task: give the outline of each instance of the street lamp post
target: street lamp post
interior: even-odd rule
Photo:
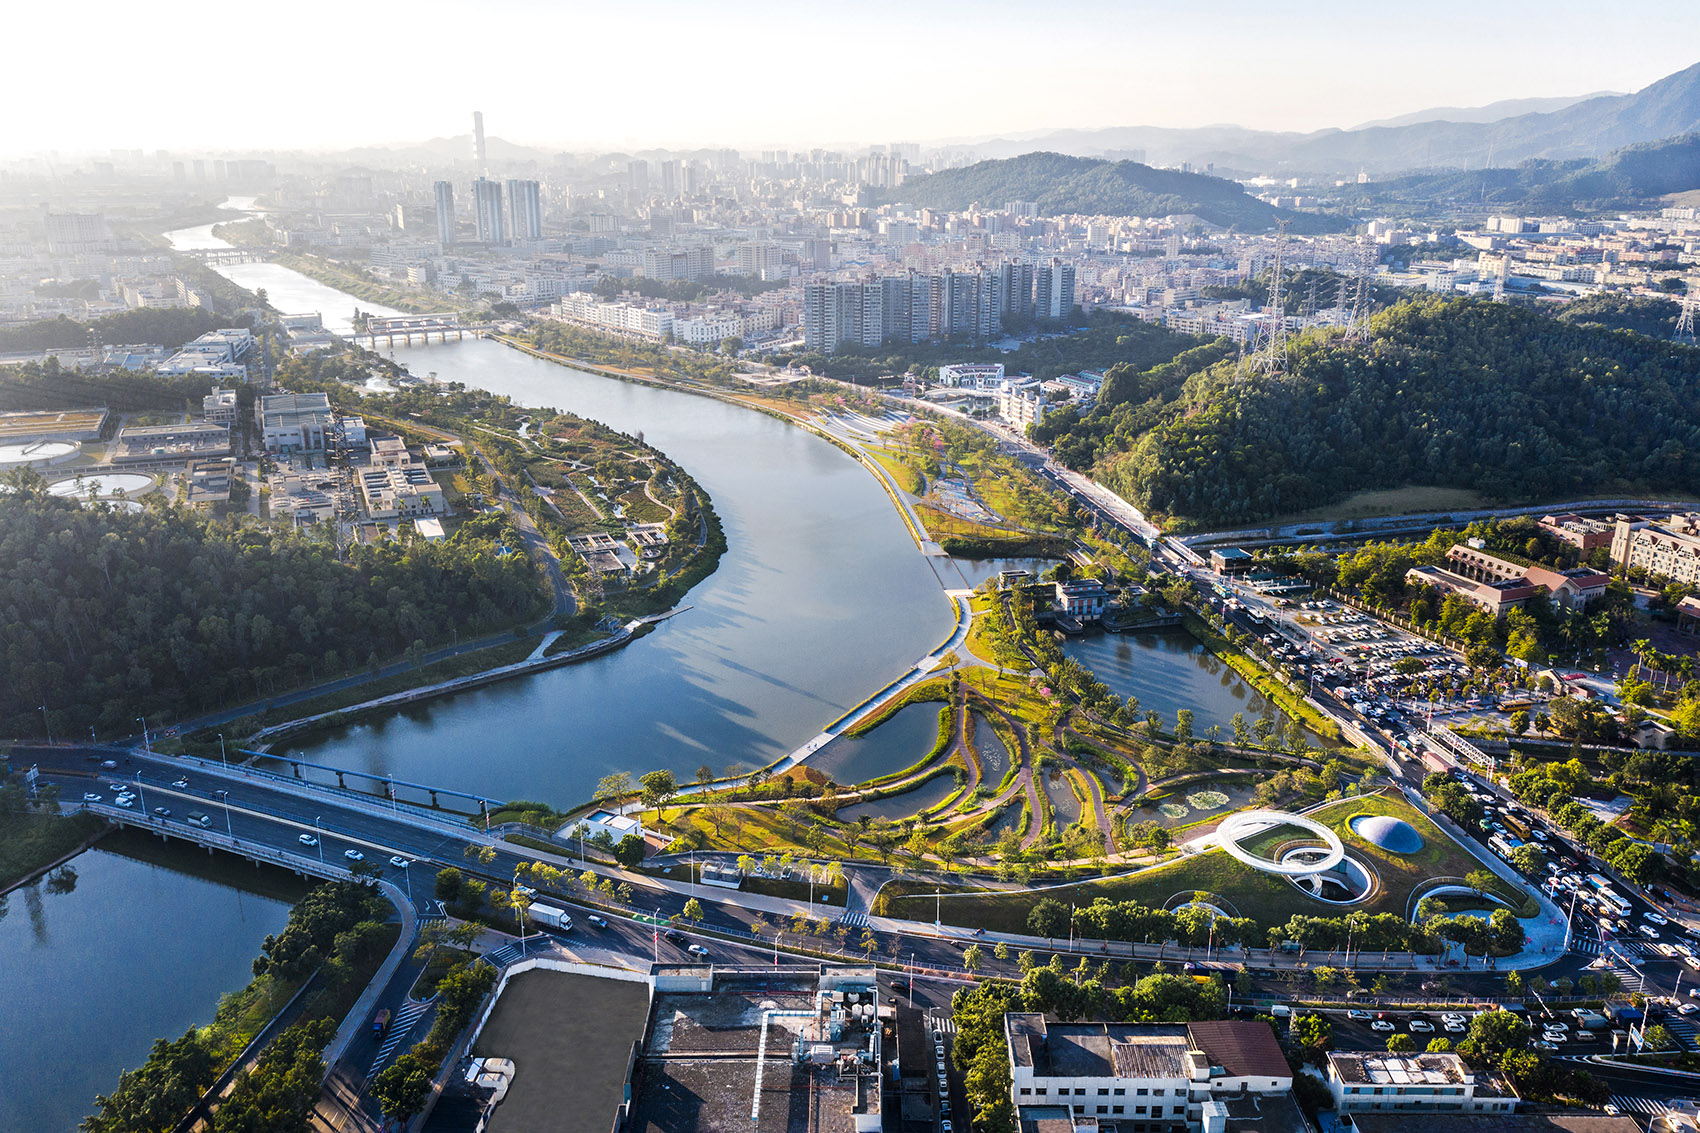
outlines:
[[[137,717],[138,721],[142,726],[144,738],[144,749],[151,757],[151,740],[144,717]]]
[[[46,739],[49,746],[53,743],[52,739],[48,708],[46,703],[44,702],[41,707],[44,720],[44,730],[46,734]]]
[[[324,852],[322,842],[322,831],[320,827],[321,816],[315,816],[315,821],[316,840],[319,858],[322,866],[324,863]]]
[[[221,762],[228,768],[228,762],[225,744],[225,737],[221,732],[218,736],[220,741],[221,753]]]
[[[233,827],[230,810],[228,802],[228,791],[223,789],[214,791],[220,797],[227,819],[227,835],[234,841]],[[322,859],[322,846],[321,848],[321,861]]]

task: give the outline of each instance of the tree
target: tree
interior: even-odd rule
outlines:
[[[1177,718],[1175,730],[1175,739],[1180,743],[1190,742],[1193,732],[1194,714],[1192,710],[1183,708],[1177,711]]]
[[[625,834],[615,846],[613,852],[616,861],[623,867],[634,868],[642,862],[647,848],[645,840],[638,834]]]
[[[1468,871],[1465,876],[1466,885],[1479,894],[1486,892],[1494,887],[1496,880],[1496,876],[1489,871],[1481,869]]]
[[[1428,1053],[1443,1053],[1452,1051],[1453,1045],[1451,1040],[1443,1036],[1438,1036],[1428,1041],[1427,1048]]]
[[[1519,1050],[1526,1046],[1530,1032],[1530,1025],[1516,1014],[1505,1010],[1495,1010],[1479,1013],[1471,1020],[1467,1039],[1477,1051],[1491,1060],[1497,1059],[1508,1050]]]
[[[963,967],[971,973],[978,970],[983,965],[983,953],[978,943],[970,945],[963,953]]]
[[[409,1050],[377,1076],[371,1087],[371,1092],[386,1117],[399,1123],[405,1123],[422,1110],[432,1087],[434,1068],[415,1052]]]
[[[593,800],[599,803],[613,803],[632,793],[632,778],[629,772],[619,772],[603,776],[598,782],[593,795]]]
[[[1410,1034],[1402,1033],[1395,1033],[1388,1036],[1386,1043],[1387,1050],[1392,1053],[1413,1053],[1416,1049],[1415,1039]]]
[[[210,1125],[214,1133],[272,1133],[308,1129],[310,1116],[318,1102],[326,1069],[321,1053],[335,1036],[336,1026],[331,1019],[317,1019],[291,1026],[280,1033],[266,1049],[253,1070],[238,1073],[228,1097],[220,1104]]]
[[[174,1128],[216,1077],[218,1068],[214,1052],[198,1030],[192,1028],[176,1041],[156,1039],[146,1061],[139,1068],[122,1072],[113,1093],[95,1097],[96,1113],[84,1119],[79,1128],[86,1133],[131,1133],[135,1131],[168,1130]]]
[[[646,807],[655,808],[661,821],[665,821],[664,807],[677,793],[678,789],[673,772],[663,769],[646,773],[640,779],[642,801]]]
[[[692,922],[700,923],[704,915],[703,907],[697,898],[691,897],[686,903],[683,909],[683,915]]]
[[[1027,918],[1027,927],[1032,934],[1046,937],[1048,945],[1058,936],[1067,932],[1070,925],[1070,912],[1069,908],[1053,898],[1043,898],[1032,907]]]
[[[1292,1038],[1301,1045],[1321,1050],[1326,1049],[1331,1042],[1332,1024],[1325,1018],[1314,1013],[1295,1017],[1292,1022]]]

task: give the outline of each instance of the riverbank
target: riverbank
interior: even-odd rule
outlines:
[[[1182,615],[1182,627],[1208,650],[1228,665],[1262,696],[1271,701],[1289,718],[1298,720],[1305,728],[1320,737],[1336,742],[1342,741],[1342,732],[1337,723],[1317,710],[1270,673],[1259,663],[1230,642],[1196,614],[1186,610]]]
[[[107,833],[107,824],[87,811],[68,816],[37,814],[0,814],[0,896],[26,884],[79,854]]]
[[[461,309],[456,303],[426,302],[413,292],[395,289],[348,268],[338,266],[317,256],[286,253],[280,253],[273,257],[272,262],[363,301],[379,304],[409,313],[428,313]]]

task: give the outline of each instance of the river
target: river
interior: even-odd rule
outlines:
[[[0,1061],[6,1080],[0,1091],[0,1130],[71,1131],[92,1108],[95,1095],[113,1090],[121,1071],[142,1065],[155,1038],[178,1038],[187,1028],[210,1022],[221,996],[246,985],[265,936],[280,931],[287,922],[294,878],[233,861],[215,861],[188,847],[164,848],[144,837],[118,837],[109,843],[124,853],[97,848],[79,855],[71,864],[78,877],[73,892],[55,894],[41,882],[5,896],[0,923]],[[268,886],[270,896],[247,892],[236,886]]]
[[[687,780],[704,764],[715,771],[764,764],[797,747],[945,640],[953,622],[943,585],[962,586],[962,575],[929,566],[878,482],[844,452],[810,433],[755,411],[696,395],[610,379],[544,361],[485,339],[386,350],[414,373],[489,389],[526,406],[559,408],[643,437],[686,468],[711,495],[729,544],[718,571],[685,597],[690,609],[626,649],[591,662],[445,699],[313,738],[297,752],[315,762],[412,779],[504,798],[526,798],[564,806],[584,800],[604,774],[667,768]],[[319,311],[330,329],[346,328],[355,308],[383,310],[275,264],[236,264],[216,269],[245,288],[264,287],[273,306],[284,312]],[[1188,677],[1197,661],[1165,649],[1149,657],[1159,679],[1179,696],[1206,690]],[[1155,685],[1140,691],[1142,703],[1171,717],[1176,708],[1194,706],[1214,723],[1215,711],[1182,698],[1169,704]],[[220,246],[208,225],[167,234],[177,248]],[[976,578],[989,564],[964,565]]]

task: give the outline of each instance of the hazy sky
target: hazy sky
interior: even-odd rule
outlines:
[[[1394,6],[1373,0],[1105,2],[1101,0],[857,0],[832,4],[747,0],[644,0],[638,3],[310,0],[268,5],[179,0],[164,4],[85,0],[71,4],[11,4],[0,18],[11,47],[0,80],[5,109],[0,148],[11,153],[108,148],[309,148],[402,142],[468,132],[471,109],[483,109],[489,134],[522,143],[581,148],[651,145],[825,145],[985,136],[1050,128],[1225,123],[1291,131],[1343,126],[1438,105],[1471,106],[1506,98],[1636,89],[1700,60],[1695,0],[1539,0],[1439,0]]]

